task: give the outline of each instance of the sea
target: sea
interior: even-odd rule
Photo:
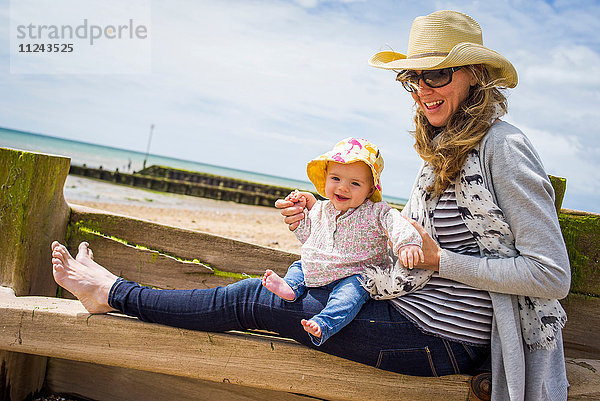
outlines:
[[[71,158],[71,164],[96,168],[100,166],[104,169],[113,171],[117,169],[121,172],[128,173],[141,170],[146,160],[145,166],[158,165],[221,176],[234,178],[252,182],[311,191],[315,190],[310,182],[249,171],[230,168],[153,154],[146,155],[145,153],[96,144],[72,140],[7,128],[0,127],[0,147],[10,148],[64,156]],[[403,198],[388,196],[384,196],[384,200],[396,204],[405,204],[407,200]]]

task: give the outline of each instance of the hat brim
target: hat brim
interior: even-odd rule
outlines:
[[[379,52],[370,58],[369,63],[373,67],[391,70],[424,70],[480,64],[485,65],[492,79],[497,81],[499,85],[514,89],[518,82],[518,78],[517,73],[513,65],[504,57],[498,53],[484,46],[473,43],[466,42],[455,45],[447,56],[428,56],[416,58],[408,58],[403,54],[391,51],[387,51]]]
[[[321,196],[327,199],[325,192],[325,186],[327,167],[329,162],[336,162],[334,159],[330,158],[329,152],[311,161],[307,165],[307,175],[317,191]],[[375,187],[373,194],[368,198],[374,202],[380,202],[382,199],[382,194],[380,190]],[[378,175],[372,166],[369,166],[374,177]],[[356,160],[349,163],[348,164],[357,162],[362,160]]]

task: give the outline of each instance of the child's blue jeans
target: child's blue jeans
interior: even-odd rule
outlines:
[[[344,278],[340,279],[326,285],[318,287],[330,291],[326,306],[321,312],[311,318],[314,321],[320,326],[322,334],[320,339],[310,335],[311,341],[318,346],[322,344],[331,336],[339,331],[355,318],[363,305],[369,298],[369,294],[360,284],[359,277],[361,276],[357,274]],[[284,279],[290,286],[294,292],[296,300],[304,294],[307,288],[305,284],[301,262],[297,261],[290,266]]]

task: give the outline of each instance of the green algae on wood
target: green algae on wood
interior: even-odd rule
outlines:
[[[0,284],[11,287],[17,295],[50,295],[55,293],[55,285],[52,280],[51,267],[50,244],[55,239],[64,240],[69,213],[69,209],[63,197],[63,188],[69,169],[70,159],[62,157],[2,148],[0,148],[0,231],[3,237],[0,243]]]
[[[154,288],[175,289],[210,288],[231,283],[237,279],[222,276],[197,260],[182,258],[156,247],[143,245],[139,246],[136,240],[142,240],[148,234],[148,230],[135,230],[139,234],[121,236],[119,232],[112,230],[100,230],[96,222],[84,216],[79,215],[82,219],[73,217],[69,225],[71,234],[67,246],[73,255],[78,251],[78,246],[81,241],[87,241],[94,252],[94,259],[116,275]],[[136,226],[136,220],[127,219],[132,226]],[[195,241],[186,241],[182,237],[182,241],[192,244]],[[91,230],[88,225],[96,228]],[[73,205],[76,211],[78,206]],[[78,215],[74,210],[74,216]]]
[[[70,223],[68,231],[73,235],[75,231],[78,231],[78,239],[83,239],[89,242],[93,241],[94,237],[98,236],[135,248],[152,252],[151,259],[151,263],[155,263],[160,255],[185,263],[196,264],[210,271],[217,276],[232,278],[236,280],[240,280],[253,277],[261,277],[258,275],[253,275],[236,272],[229,272],[216,269],[208,264],[203,262],[196,258],[192,259],[182,258],[161,249],[154,249],[128,241],[118,237],[98,231],[98,225],[92,220],[85,221],[81,220],[74,223]],[[95,229],[90,228],[85,225],[95,226]],[[141,271],[141,263],[140,268]]]
[[[560,211],[566,190],[566,180],[565,178],[549,175],[549,178],[554,189],[555,195],[555,205],[557,212]]]
[[[72,205],[71,225],[83,221],[85,226],[101,233],[121,239],[133,244],[144,246],[185,260],[192,260],[196,259],[219,270],[236,273],[244,272],[250,275],[262,275],[266,269],[275,270],[279,275],[284,275],[289,265],[298,259],[298,255],[229,238],[197,231],[180,228],[127,217],[83,207]],[[75,250],[78,245],[70,241],[70,245]]]
[[[600,296],[600,214],[576,211],[567,209],[563,209],[559,215],[559,220],[563,235],[566,244],[571,266],[571,273],[572,277],[571,288],[572,292],[583,294],[588,294],[594,296]]]
[[[2,236],[0,243],[0,285],[10,287],[18,295],[37,295],[54,296],[57,287],[52,277],[50,245],[53,240],[64,240],[67,222],[69,217],[69,208],[63,197],[63,187],[69,170],[70,160],[67,158],[11,149],[0,148],[0,232]],[[15,400],[21,400],[40,390],[44,380],[46,367],[46,358],[37,356],[5,351],[0,351],[0,397]]]

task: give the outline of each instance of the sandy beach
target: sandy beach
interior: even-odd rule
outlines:
[[[77,176],[67,176],[64,192],[67,202],[159,223],[220,235],[260,245],[295,253],[300,253],[300,244],[294,235],[283,222],[283,219],[275,207],[254,206],[175,194],[165,193],[118,185]]]

